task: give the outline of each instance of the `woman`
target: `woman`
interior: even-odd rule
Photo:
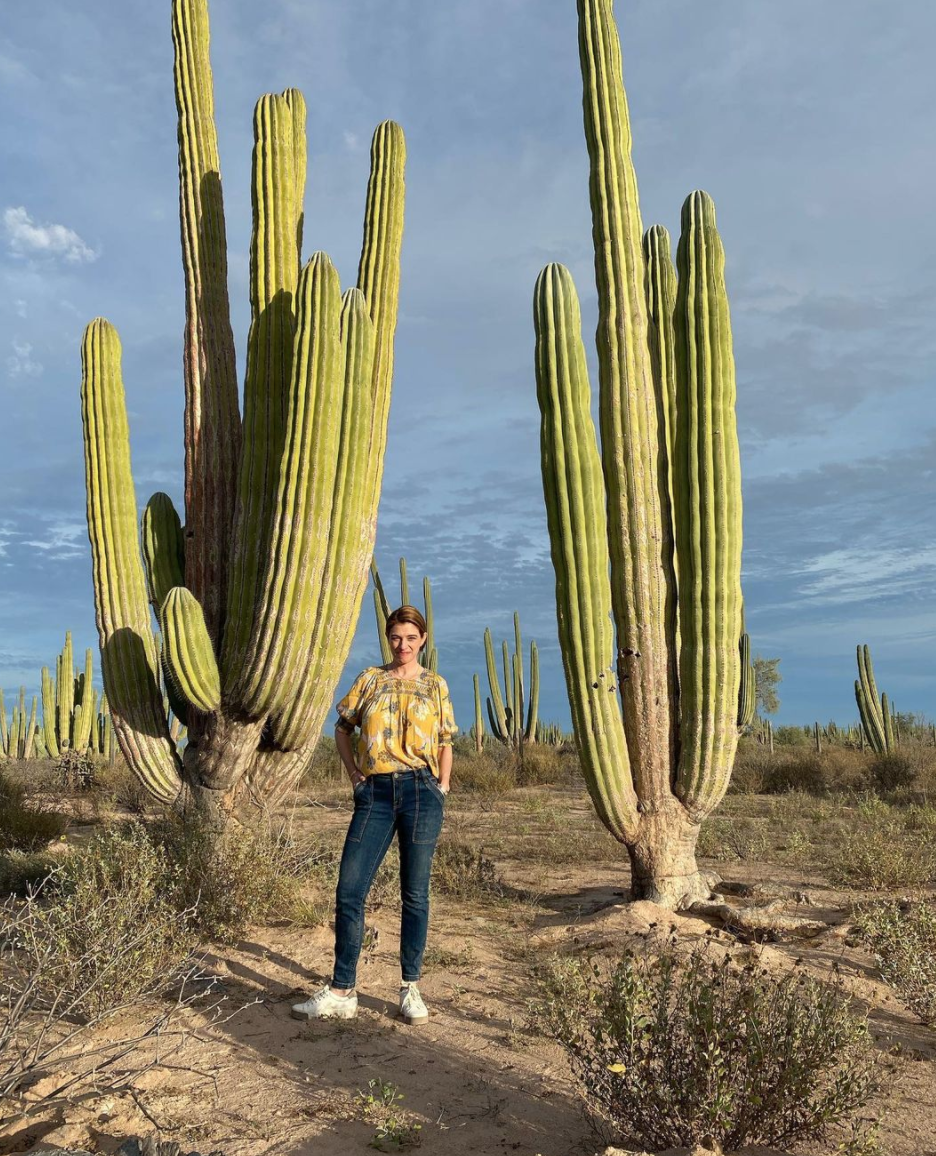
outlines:
[[[363,941],[365,900],[395,833],[399,844],[402,906],[400,1014],[407,1024],[428,1023],[429,1015],[418,988],[428,926],[430,866],[441,829],[452,766],[452,739],[457,730],[446,680],[419,665],[418,656],[427,639],[427,623],[416,607],[402,606],[388,617],[385,630],[394,659],[386,666],[370,667],[361,673],[337,707],[336,746],[353,785],[354,812],[345,841],[336,896],[335,965],[331,982],[292,1010],[296,1018],[353,1018],[357,1012],[356,969]],[[360,730],[355,751],[351,740],[356,727]]]

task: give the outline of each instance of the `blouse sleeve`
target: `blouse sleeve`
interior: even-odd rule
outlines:
[[[439,746],[451,746],[454,737],[458,730],[455,720],[453,708],[448,687],[444,679],[439,678],[440,718],[440,729]]]
[[[358,676],[345,696],[341,699],[336,708],[339,718],[336,724],[336,728],[351,734],[360,725],[363,706],[370,681],[369,672],[365,671]]]

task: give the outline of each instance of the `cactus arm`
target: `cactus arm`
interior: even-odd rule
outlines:
[[[274,721],[274,738],[278,747],[288,751],[316,741],[345,662],[356,625],[373,552],[376,509],[373,504],[374,475],[379,466],[366,455],[375,414],[369,402],[376,334],[363,295],[355,288],[344,293],[341,317],[344,381],[336,475],[334,483],[327,556],[311,614],[313,624],[295,697]]]
[[[186,529],[192,548],[186,552],[184,582],[203,605],[210,633],[219,638],[223,620],[229,564],[229,535],[235,507],[237,468],[241,444],[237,373],[227,283],[227,244],[214,107],[207,0],[173,0],[171,21],[174,52],[174,77],[178,124],[181,240],[185,291],[184,374],[186,403],[184,420]]]
[[[740,729],[744,729],[751,725],[755,715],[756,702],[755,689],[755,675],[750,653],[750,639],[748,634],[745,630],[741,635],[739,649],[741,676],[739,695],[737,723]]]
[[[386,637],[386,624],[390,611],[380,576],[376,565],[376,561],[372,559],[370,566],[370,571],[373,584],[373,594],[379,646],[381,651],[382,661],[386,664],[392,662],[392,652]]]
[[[742,537],[740,456],[735,415],[736,388],[728,302],[724,279],[724,253],[716,225],[714,205],[706,193],[694,192],[684,202],[677,258],[679,285],[676,315],[676,352],[678,387],[676,443],[673,476],[677,546],[679,622],[680,749],[675,791],[697,822],[717,805],[727,789],[738,739],[737,720],[740,680],[739,644],[742,600],[740,578]]]
[[[425,617],[427,625],[427,640],[424,649],[424,657],[428,662],[430,669],[435,670],[437,665],[438,658],[435,645],[434,630],[434,618],[432,601],[431,584],[428,577],[423,577],[423,593],[425,612]]]
[[[74,671],[71,632],[66,632],[64,647],[59,659],[56,691],[57,697],[57,723],[60,748],[71,746],[72,738],[72,714],[74,706]]]
[[[508,742],[508,727],[506,713],[498,676],[496,669],[492,636],[489,628],[485,628],[484,642],[486,665],[489,688],[491,693],[489,701],[491,712],[490,721],[493,734],[502,742]]]
[[[671,768],[676,746],[676,642],[667,632],[667,610],[673,602],[673,535],[670,511],[665,500],[667,481],[666,453],[660,453],[660,435],[649,342],[641,216],[631,150],[629,115],[623,83],[620,45],[610,0],[577,0],[585,134],[590,160],[590,188],[599,308],[597,339],[600,389],[599,410],[603,468],[607,498],[612,605],[617,632],[618,674],[631,767],[641,799],[656,809],[670,797]]]
[[[514,710],[512,719],[513,727],[512,739],[515,746],[520,747],[525,737],[523,713],[523,696],[522,677],[520,656],[515,652],[512,657],[513,691]]]
[[[535,641],[531,641],[530,658],[530,681],[529,704],[525,732],[526,741],[533,743],[537,741],[538,707],[539,697],[539,668],[538,649]]]
[[[375,517],[381,486],[394,359],[394,340],[397,321],[400,274],[400,259],[404,220],[406,146],[402,128],[392,120],[379,124],[372,138],[370,173],[367,190],[363,238],[357,286],[364,296],[375,328],[375,347],[372,384],[373,421],[370,432],[370,453],[376,467],[372,472],[372,501]]]
[[[295,199],[296,215],[295,220],[297,268],[302,268],[302,248],[304,228],[304,199],[306,187],[308,157],[307,136],[307,110],[304,98],[300,90],[291,88],[284,91],[283,97],[292,115],[293,168],[295,184]]]
[[[887,694],[883,693],[881,697],[881,712],[884,723],[885,745],[885,749],[886,753],[891,753],[895,751],[897,746],[894,722],[894,716],[888,700]]]
[[[479,675],[473,674],[474,709],[475,743],[476,751],[480,753],[483,749],[484,727],[481,703]]]
[[[160,609],[170,588],[186,585],[185,570],[185,543],[180,519],[169,496],[161,492],[152,494],[144,510],[141,525],[141,544],[150,601],[158,617]]]
[[[405,557],[401,557],[399,561],[400,587],[400,591],[401,605],[410,605],[409,594],[409,589],[407,573],[407,566]]]
[[[128,763],[155,797],[169,803],[180,793],[181,767],[167,732],[159,689],[158,658],[150,624],[150,613],[138,544],[136,501],[130,464],[129,438],[120,365],[120,342],[116,331],[102,318],[86,327],[82,348],[82,407],[88,523],[92,555],[96,618],[101,647],[103,679],[118,739]]]
[[[503,689],[508,733],[511,743],[516,738],[516,725],[517,713],[515,695],[515,689],[510,652],[505,639],[502,643],[502,662],[504,685]]]
[[[48,667],[43,667],[41,673],[42,718],[45,746],[50,758],[59,759],[60,751],[57,738],[55,688]]]
[[[588,790],[601,820],[621,842],[635,838],[638,825],[637,799],[631,778],[627,742],[615,691],[614,640],[611,619],[611,592],[607,561],[607,520],[600,458],[590,412],[591,397],[578,300],[570,273],[560,265],[548,265],[538,277],[534,298],[537,397],[541,413],[541,466],[551,552],[555,575],[559,641],[579,756]]]
[[[877,691],[870,651],[867,645],[863,646],[859,645],[857,649],[857,662],[860,681],[856,685],[856,697],[867,737],[869,743],[876,754],[884,754],[887,749],[886,731],[881,710],[881,701]]]
[[[28,760],[34,757],[34,746],[37,730],[36,725],[38,701],[37,696],[33,696],[32,698],[30,715],[25,734],[25,739],[23,751],[23,758]]]
[[[495,715],[490,696],[486,696],[486,708],[490,727],[493,735],[502,743],[506,743],[507,739],[503,732],[499,729],[499,723]]]
[[[289,389],[286,442],[278,486],[276,522],[271,539],[270,556],[246,667],[236,698],[251,717],[282,709],[296,692],[296,684],[308,655],[329,545],[344,391],[341,333],[341,291],[337,272],[325,253],[317,253],[303,270],[299,283],[292,382]]]
[[[161,609],[160,621],[162,633],[164,664],[168,684],[186,701],[204,714],[216,711],[220,705],[220,677],[212,643],[201,606],[185,586],[169,590]],[[173,707],[173,713],[181,724],[187,712],[180,717]]]
[[[292,110],[283,96],[265,94],[257,103],[254,116],[253,188],[253,227],[250,250],[251,315],[244,394],[243,446],[238,479],[238,498],[234,524],[227,612],[221,665],[223,692],[238,710],[243,677],[250,667],[255,611],[261,599],[273,525],[276,520],[276,502],[285,435],[286,398],[290,380],[295,327],[294,302],[299,273],[296,245],[297,215]]]
[[[77,710],[74,724],[73,747],[79,751],[86,751],[91,741],[91,733],[95,715],[96,701],[95,692],[92,685],[93,669],[93,657],[92,652],[89,648],[86,652],[85,669],[82,684],[82,692],[80,705]]]
[[[382,478],[393,369],[393,349],[397,317],[405,193],[405,140],[400,126],[389,120],[378,126],[373,135],[357,292],[347,291],[342,316],[342,340],[345,347],[345,385],[370,361],[370,385],[361,399],[356,388],[345,403],[329,552],[323,576],[315,633],[301,684],[303,691],[273,722],[273,737],[278,746],[289,751],[316,740],[353,639],[373,551]],[[256,788],[262,791],[265,767],[251,778]],[[278,776],[277,791],[290,784],[288,775]],[[361,309],[369,315],[373,329],[365,327]],[[302,771],[302,759],[291,764],[296,774]],[[304,690],[311,683],[315,684],[311,698]]]

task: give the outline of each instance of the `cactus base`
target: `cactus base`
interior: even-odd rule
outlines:
[[[642,813],[638,842],[628,845],[631,867],[631,899],[649,901],[671,910],[685,909],[698,900],[708,899],[712,893],[711,879],[697,867],[696,847],[700,826],[690,821],[679,804],[655,814]]]

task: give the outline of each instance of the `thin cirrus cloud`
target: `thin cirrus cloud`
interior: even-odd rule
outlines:
[[[3,218],[9,251],[14,258],[58,258],[70,264],[90,263],[98,259],[100,253],[90,246],[73,230],[62,224],[37,224],[23,206],[5,208]]]

